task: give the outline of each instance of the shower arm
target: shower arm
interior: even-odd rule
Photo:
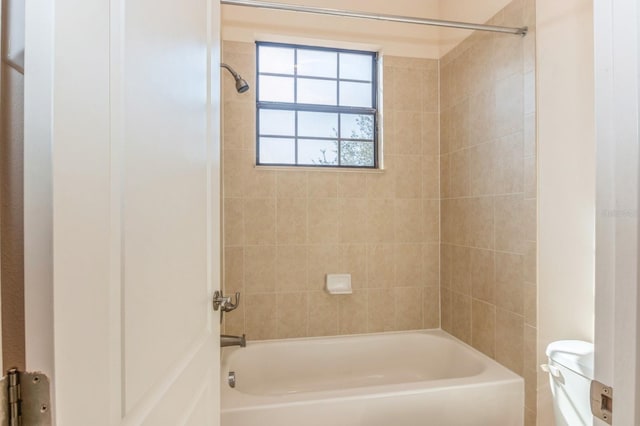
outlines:
[[[220,63],[220,67],[227,69],[233,77],[235,81],[236,91],[239,93],[243,93],[249,90],[249,86],[248,82],[241,77],[239,73],[238,73],[230,66],[224,63]]]
[[[228,70],[236,80],[240,79],[241,78],[239,74],[230,66],[225,63],[221,63],[220,66]]]

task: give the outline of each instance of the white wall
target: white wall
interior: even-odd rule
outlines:
[[[591,0],[537,0],[537,67],[539,207],[538,288],[538,346],[541,360],[548,342],[563,339],[578,339],[593,341],[594,325],[595,205],[595,162],[593,4]],[[538,425],[553,424],[549,417],[551,409],[547,383],[542,379],[539,390]]]
[[[53,4],[47,0],[29,0],[26,4],[26,43],[25,68],[29,70],[25,79],[24,214],[25,229],[24,233],[25,247],[25,317],[26,369],[44,372],[53,381],[53,347],[54,343],[53,322],[53,299],[52,198],[52,139],[51,94],[53,49]]]
[[[484,23],[505,7],[512,0],[484,0],[480,1],[476,0],[439,0],[439,8],[440,18],[448,20],[467,22]],[[449,51],[472,33],[471,31],[441,29],[440,34],[440,53],[442,57]]]

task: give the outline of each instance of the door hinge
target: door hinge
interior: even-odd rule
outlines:
[[[38,372],[22,372],[16,369],[11,369],[0,380],[0,404],[3,408],[0,414],[0,426],[48,426],[52,425],[51,416],[49,381],[46,375]]]
[[[595,380],[591,381],[590,394],[590,402],[592,414],[596,417],[611,425],[612,423],[613,399],[613,391],[612,387],[607,386]]]

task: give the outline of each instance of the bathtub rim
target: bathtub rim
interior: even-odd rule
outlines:
[[[272,408],[294,405],[309,405],[349,400],[359,400],[365,398],[386,398],[396,396],[423,394],[461,387],[487,387],[512,384],[524,387],[524,378],[468,344],[439,328],[437,329],[428,329],[332,336],[308,337],[249,341],[247,345],[254,344],[275,345],[279,343],[299,343],[322,340],[340,340],[358,338],[369,338],[399,335],[418,335],[433,336],[452,341],[468,351],[470,355],[482,362],[484,367],[479,374],[461,377],[360,387],[296,393],[285,395],[256,395],[242,392],[231,388],[226,382],[229,369],[228,364],[230,355],[243,348],[230,347],[222,348],[221,361],[221,413],[229,413],[239,411]]]

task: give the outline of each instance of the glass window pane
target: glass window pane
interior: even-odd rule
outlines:
[[[372,56],[368,55],[345,53],[340,53],[340,79],[352,79],[357,80],[372,81]]]
[[[271,138],[261,137],[259,142],[259,164],[295,164],[295,140],[293,139]]]
[[[375,112],[373,103],[376,95],[374,84],[376,57],[365,52],[344,52],[328,49],[317,49],[310,46],[263,45],[258,43],[257,111],[258,115],[258,163],[269,165],[289,165],[367,167],[375,167]]]
[[[284,77],[262,76],[259,77],[259,101],[284,102],[294,103],[294,78]]]
[[[374,115],[341,114],[341,130],[340,137],[347,139],[363,139],[374,140]]]
[[[267,46],[259,46],[259,70],[263,73],[276,73],[294,75],[294,49],[292,48],[275,47]]]
[[[328,113],[308,112],[300,111],[298,114],[298,135],[302,137],[315,137],[338,138],[338,114],[334,113]]]
[[[337,156],[338,152],[338,141],[318,140],[308,140],[300,139],[298,146],[298,163],[305,165],[334,166],[338,166],[338,160]]]
[[[297,66],[298,75],[303,76],[311,76],[320,77],[337,78],[337,53],[333,52],[313,50],[306,50],[298,49]]]
[[[362,83],[340,82],[340,106],[368,107],[372,106],[372,83]]]
[[[298,78],[298,93],[297,102],[300,103],[327,105],[336,105],[337,97],[336,81],[331,81],[310,79]]]
[[[343,141],[341,145],[341,166],[363,166],[374,167],[374,142],[363,142]]]
[[[295,136],[295,111],[277,110],[270,110],[262,109],[260,112],[259,123],[260,127],[259,134],[264,135]]]

